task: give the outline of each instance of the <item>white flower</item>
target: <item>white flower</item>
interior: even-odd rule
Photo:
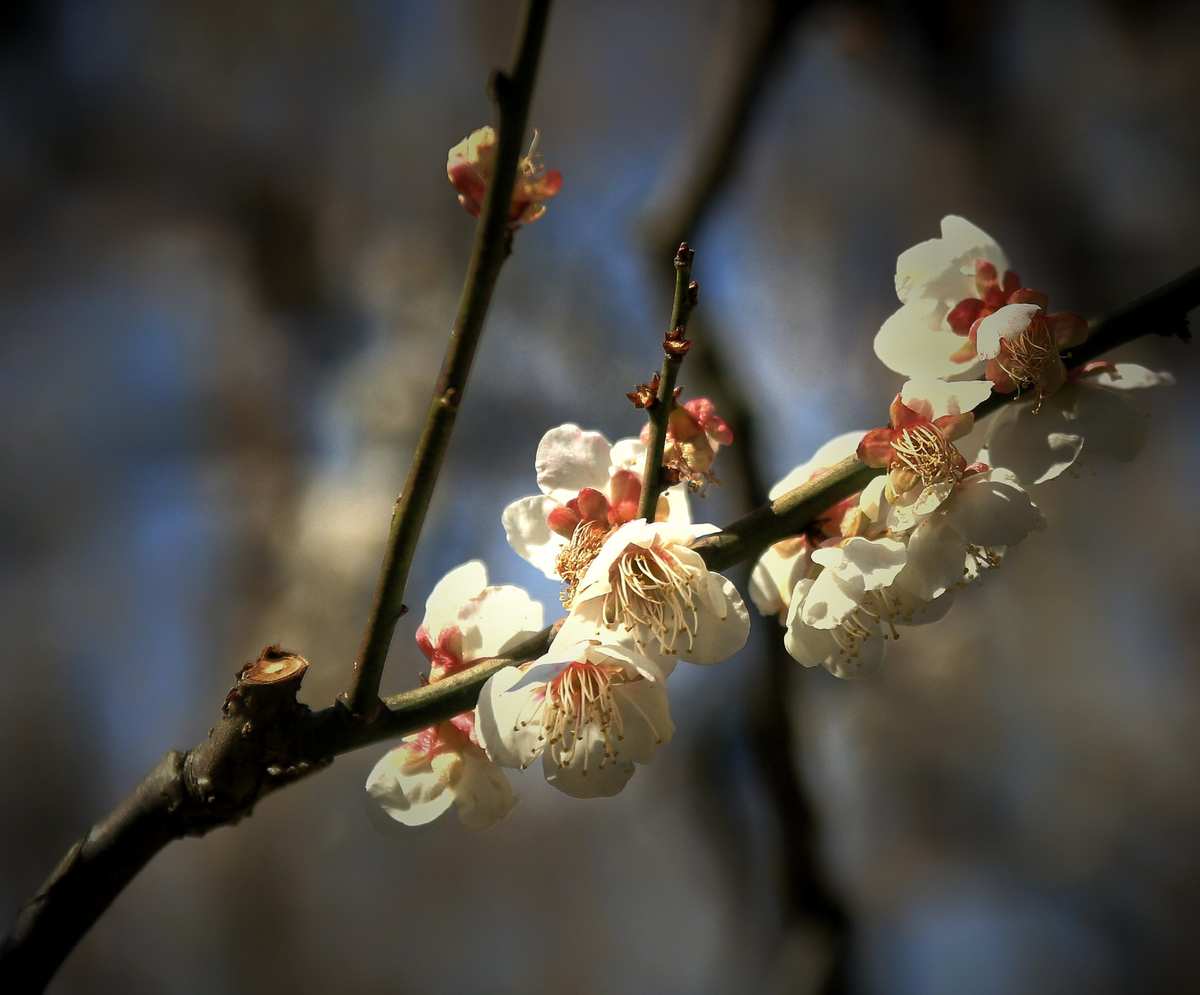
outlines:
[[[781,624],[785,621],[794,586],[808,573],[811,542],[808,535],[788,537],[769,547],[757,561],[751,575],[749,589],[751,599],[762,615],[778,615]],[[808,461],[796,467],[770,489],[768,497],[772,501],[828,471],[833,465],[854,454],[864,431],[843,433],[821,446]],[[822,514],[814,523],[811,531],[819,538],[829,538],[840,534],[843,517],[846,511],[856,503],[856,497],[851,497]]]
[[[682,658],[693,663],[712,664],[728,658],[745,644],[749,630],[749,615],[736,587],[721,574],[709,571],[702,557],[690,547],[694,539],[720,530],[714,525],[681,525],[665,522],[650,524],[639,518],[620,527],[607,540],[579,582],[567,625],[581,629],[627,631],[640,653]]]
[[[870,466],[889,468],[887,477],[875,480],[863,490],[860,506],[872,520],[881,521],[896,532],[910,529],[944,502],[969,466],[952,441],[970,432],[974,420],[971,411],[991,394],[991,384],[986,381],[947,382],[925,379],[907,381],[890,406],[890,427],[874,429],[862,437],[857,455]],[[881,520],[876,508],[883,497],[888,503],[888,517]]]
[[[641,660],[627,640],[600,637],[580,640],[563,628],[544,657],[523,667],[506,667],[488,680],[481,692],[476,711],[478,736],[493,762],[511,768],[525,768],[540,755],[547,781],[566,794],[582,798],[611,796],[619,792],[634,772],[634,763],[649,764],[658,746],[670,740],[674,731],[664,682],[646,676],[658,673],[652,662]]]
[[[1069,373],[1064,385],[1040,404],[1015,401],[1006,405],[991,421],[981,459],[1009,468],[1025,486],[1040,484],[1056,478],[1075,463],[1082,453],[1120,460],[1132,459],[1142,447],[1145,435],[1145,417],[1123,396],[1123,392],[1174,383],[1170,373],[1152,371],[1137,365],[1096,362]]]
[[[850,678],[877,667],[884,657],[887,640],[900,638],[896,626],[926,624],[942,618],[951,607],[953,592],[949,592],[930,602],[920,599],[898,582],[863,593],[863,598],[833,626],[819,627],[805,623],[804,616],[811,606],[809,600],[817,581],[806,579],[797,583],[786,622],[785,647],[791,656],[805,667],[823,666],[837,678]]]
[[[907,539],[907,564],[900,582],[915,595],[926,600],[937,598],[954,586],[976,579],[982,569],[996,565],[1006,549],[1021,542],[1032,532],[1044,527],[1044,518],[1012,473],[1003,468],[993,468],[983,472],[969,474],[956,485],[953,492],[934,514],[920,522]]]
[[[575,585],[611,530],[637,517],[646,447],[637,439],[624,439],[613,445],[600,433],[584,430],[572,423],[549,430],[540,441],[534,463],[541,494],[519,499],[506,507],[501,517],[509,543],[517,553],[552,579],[561,579],[569,586],[563,600],[568,604]],[[666,489],[658,502],[657,519],[685,523],[690,520],[685,488],[677,486]]]
[[[962,217],[948,216],[941,221],[942,237],[924,241],[904,251],[898,258],[895,278],[897,295],[902,305],[882,326],[875,339],[874,348],[879,359],[891,369],[906,376],[969,377],[978,374],[981,365],[963,340],[974,320],[1006,302],[1008,297],[1020,288],[1017,276],[1008,272],[1008,262],[1002,249],[990,236]]]
[[[471,828],[483,828],[503,818],[516,802],[506,777],[491,764],[475,738],[475,715],[468,711],[406,737],[377,763],[367,779],[366,790],[393,819],[410,826],[426,824],[456,804],[461,820]],[[435,683],[482,659],[501,655],[509,648],[539,631],[543,624],[542,607],[518,587],[488,586],[485,566],[476,559],[454,569],[437,584],[427,599],[425,617],[417,632],[417,644],[430,662],[429,683]]]

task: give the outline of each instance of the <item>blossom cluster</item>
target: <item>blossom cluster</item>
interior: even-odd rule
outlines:
[[[849,455],[885,472],[811,525],[807,533],[775,544],[756,563],[749,592],[758,609],[786,626],[785,647],[804,666],[822,666],[838,677],[849,677],[878,664],[901,627],[938,621],[949,610],[956,591],[997,567],[1007,551],[1045,523],[1026,489],[1059,476],[1084,454],[1132,458],[1142,441],[1143,421],[1121,392],[1170,382],[1170,377],[1135,365],[1092,362],[1068,369],[1070,350],[1087,339],[1087,322],[1071,312],[1051,312],[1047,295],[1024,286],[999,245],[973,223],[953,215],[942,220],[942,235],[905,250],[897,261],[895,284],[900,306],[884,323],[875,338],[875,354],[892,370],[909,378],[891,404],[889,426],[838,436],[778,484],[771,497],[828,472],[831,466]],[[1016,395],[989,424],[983,448],[972,461],[958,448],[974,426],[973,410],[994,395]]]
[[[1064,473],[1086,450],[1130,457],[1141,443],[1140,418],[1120,395],[1170,380],[1141,367],[1092,362],[1069,368],[1069,351],[1087,339],[1087,323],[1071,312],[1050,312],[1047,295],[1023,285],[996,241],[963,218],[946,217],[941,236],[904,251],[897,261],[896,288],[901,306],[879,329],[874,346],[883,363],[908,378],[890,404],[888,426],[836,436],[771,489],[771,499],[822,477],[851,456],[879,471],[868,486],[824,511],[805,531],[767,548],[753,568],[749,595],[759,610],[785,626],[784,647],[799,663],[848,678],[877,665],[901,628],[936,621],[947,613],[958,591],[999,567],[1007,551],[1045,524],[1027,489]],[[560,586],[565,615],[543,655],[501,667],[485,682],[475,708],[407,737],[376,764],[366,787],[390,815],[409,826],[429,822],[454,805],[468,827],[488,826],[509,812],[516,800],[503,768],[524,769],[539,760],[548,783],[580,798],[615,795],[674,733],[666,685],[679,660],[712,665],[736,653],[749,637],[749,612],[732,582],[709,568],[692,543],[718,528],[692,522],[688,495],[715,481],[713,461],[734,435],[709,400],[670,401],[662,463],[669,486],[655,497],[651,518],[642,517],[648,435],[611,443],[600,433],[567,423],[545,432],[533,461],[538,492],[510,503],[500,518],[511,549]],[[473,560],[451,571],[431,592],[416,642],[430,664],[426,682],[442,681],[477,662],[510,654],[542,629],[543,608],[518,587],[489,585],[484,564]],[[466,209],[477,214],[486,189],[496,136],[485,128],[451,150],[449,174]],[[530,159],[523,163],[510,215],[512,227],[536,219],[561,182]],[[963,451],[979,405],[995,395],[1018,395],[991,423],[983,447],[973,458]]]

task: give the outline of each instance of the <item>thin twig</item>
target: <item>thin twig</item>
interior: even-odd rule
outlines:
[[[379,687],[396,623],[405,610],[403,599],[410,566],[450,439],[499,272],[511,249],[509,209],[528,118],[528,113],[551,0],[527,0],[511,74],[495,72],[490,86],[498,115],[499,132],[494,174],[486,196],[456,316],[424,426],[402,492],[395,506],[375,598],[355,662],[351,685],[341,699],[353,714],[371,720],[379,709]]]
[[[674,265],[676,274],[670,327],[663,341],[664,356],[655,403],[649,409],[649,433],[639,507],[639,517],[651,522],[655,521],[658,498],[662,490],[663,459],[671,412],[675,404],[675,386],[679,369],[691,345],[686,338],[687,325],[691,312],[697,301],[698,285],[690,279],[694,253],[684,241],[679,246],[674,255]]]

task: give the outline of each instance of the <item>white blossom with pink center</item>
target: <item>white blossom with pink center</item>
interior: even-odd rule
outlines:
[[[962,217],[948,216],[941,220],[941,237],[924,241],[904,251],[898,258],[895,277],[896,291],[902,306],[887,319],[876,336],[874,346],[878,358],[892,370],[910,377],[969,377],[977,375],[982,366],[963,344],[971,323],[985,311],[1001,306],[1021,284],[1015,274],[1008,272],[1008,261],[1002,249],[987,233]]]
[[[641,657],[629,639],[602,632],[581,639],[564,625],[545,656],[521,667],[508,667],[494,674],[482,689],[476,711],[478,738],[495,764],[522,770],[540,756],[547,781],[568,795],[582,798],[614,796],[634,774],[635,764],[649,764],[659,746],[669,741],[674,732],[664,680],[657,664]]]
[[[639,518],[620,527],[607,540],[579,582],[566,629],[629,634],[639,654],[657,658],[680,658],[696,664],[713,664],[728,658],[745,644],[749,631],[749,615],[740,594],[727,578],[708,569],[702,557],[691,546],[695,539],[720,530],[711,524],[684,525],[667,522],[649,523]]]
[[[857,507],[857,495],[853,495],[822,514],[805,534],[786,538],[768,548],[757,561],[751,575],[749,589],[751,600],[764,616],[777,615],[781,624],[785,623],[795,585],[810,573],[810,551],[826,539],[843,535],[844,516]],[[808,461],[796,467],[770,489],[768,497],[772,501],[800,486],[827,473],[832,466],[854,454],[865,433],[861,430],[840,435],[821,446]]]
[[[507,815],[516,801],[506,776],[489,761],[478,740],[475,713],[466,712],[406,737],[377,763],[367,779],[366,790],[394,820],[412,826],[428,823],[455,805],[463,823],[472,828],[485,828]],[[425,617],[416,634],[417,643],[431,665],[426,683],[435,683],[481,660],[499,655],[543,628],[543,607],[520,589],[512,586],[488,586],[485,565],[476,559],[454,569],[437,584],[427,600]]]
[[[1026,486],[1044,483],[1061,475],[1081,458],[1097,457],[1125,461],[1132,459],[1140,451],[1146,436],[1146,416],[1129,398],[1127,392],[1174,384],[1171,373],[1153,371],[1139,365],[1096,361],[1065,373],[1061,386],[1048,396],[1007,404],[991,419],[980,459],[1006,467]]]
[[[566,586],[563,601],[568,606],[580,578],[613,530],[637,518],[646,448],[639,440],[628,438],[611,445],[602,434],[569,423],[549,430],[540,441],[534,463],[541,494],[519,499],[506,507],[501,518],[512,549],[551,579],[561,579]],[[666,489],[658,500],[657,520],[686,524],[690,519],[685,486],[677,485]]]
[[[878,479],[869,490],[882,487],[888,503],[888,516],[883,525],[894,531],[907,531],[940,506],[968,470],[968,462],[952,442],[970,432],[974,422],[972,410],[991,394],[992,385],[986,381],[945,382],[940,380],[924,379],[907,381],[890,406],[890,427],[874,429],[863,436],[857,454],[868,466],[887,467],[887,476]]]

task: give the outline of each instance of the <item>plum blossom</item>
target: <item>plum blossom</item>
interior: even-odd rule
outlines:
[[[485,828],[507,815],[516,800],[506,777],[488,759],[478,739],[475,713],[465,712],[406,737],[373,767],[365,787],[390,817],[410,827],[429,823],[454,805],[462,822],[471,828]],[[484,563],[474,560],[455,568],[436,585],[427,601],[424,619],[416,634],[417,644],[431,664],[427,682],[433,684],[480,660],[499,655],[542,629],[543,608],[522,590],[511,586],[488,586]]]
[[[944,500],[903,537],[906,547],[906,564],[899,581],[905,589],[924,601],[937,599],[952,588],[977,579],[984,571],[998,565],[1006,550],[1045,525],[1042,514],[1010,470],[978,463],[971,465]],[[895,520],[889,509],[882,477],[864,489],[859,503],[867,520],[881,524]]]
[[[566,628],[628,634],[639,653],[669,658],[678,657],[696,664],[712,664],[728,658],[745,644],[749,631],[749,614],[733,583],[719,573],[709,571],[702,557],[690,547],[694,539],[719,531],[715,525],[687,525],[638,519],[621,526],[610,536],[580,579]]]
[[[1001,247],[987,233],[962,217],[950,215],[941,220],[941,237],[927,240],[903,251],[896,262],[895,287],[902,306],[887,319],[875,337],[874,349],[879,359],[893,371],[912,377],[969,377],[978,373],[980,365],[969,352],[963,352],[963,339],[973,321],[986,309],[999,307],[1021,284],[1015,273],[1008,272],[1008,261]]]
[[[781,624],[785,623],[794,586],[810,572],[810,552],[827,539],[842,536],[845,516],[857,509],[857,495],[852,495],[826,511],[814,522],[806,534],[786,538],[768,548],[757,561],[751,575],[749,588],[750,598],[764,616],[777,615]],[[843,433],[821,446],[808,461],[796,467],[769,490],[769,499],[773,501],[794,489],[827,473],[832,466],[855,453],[859,442],[865,433],[858,431]]]
[[[619,792],[635,771],[634,765],[650,763],[658,746],[669,741],[674,732],[665,685],[666,674],[659,665],[640,656],[628,640],[601,633],[582,639],[563,626],[544,657],[520,667],[507,667],[492,676],[482,689],[476,711],[478,736],[491,760],[502,766],[523,769],[541,755],[546,781],[570,796],[583,798],[612,796]]]
[[[849,678],[877,667],[884,658],[887,641],[899,638],[898,627],[927,624],[943,617],[952,605],[953,591],[928,601],[918,596],[906,582],[909,571],[905,543],[891,538],[872,540],[854,536],[841,546],[824,548],[813,552],[813,560],[824,568],[817,577],[800,580],[794,589],[786,620],[784,644],[789,654],[805,667],[824,666],[834,677]]]
[[[1024,485],[1029,486],[1051,481],[1075,464],[1082,454],[1125,461],[1133,458],[1141,448],[1146,434],[1145,417],[1129,400],[1127,392],[1175,383],[1172,374],[1152,371],[1139,365],[1095,361],[1065,373],[1061,386],[1032,403],[1015,402],[1005,405],[990,422],[981,459],[1006,467]]]
[[[501,519],[512,549],[550,578],[564,581],[563,603],[569,607],[580,578],[613,530],[638,517],[646,446],[636,439],[623,439],[614,445],[598,432],[586,431],[574,424],[564,424],[548,431],[540,441],[534,462],[540,494],[516,500],[505,508]],[[667,488],[658,500],[657,520],[685,523],[690,519],[684,488],[676,486]]]
[[[1022,286],[1020,278],[1010,269],[1002,248],[981,229],[961,217],[949,216],[942,219],[942,237],[925,241],[903,252],[897,261],[896,290],[902,305],[882,326],[875,339],[875,353],[890,369],[907,376],[966,380],[978,376],[987,357],[977,354],[975,330],[980,321],[1013,304],[1035,304],[1044,310],[1049,306],[1046,295]],[[1069,339],[1087,327],[1079,316],[1065,312],[1046,316],[1053,337]]]
[[[733,444],[733,433],[727,422],[718,415],[712,401],[706,398],[696,398],[681,404],[674,405],[668,418],[667,436],[664,447],[663,463],[671,473],[674,479],[686,482],[694,489],[700,489],[707,483],[716,481],[711,469],[717,452],[722,445],[727,446]],[[648,445],[650,428],[648,423],[641,433],[641,442]]]
[[[858,447],[858,455],[868,466],[888,468],[884,486],[891,513],[887,525],[895,531],[912,528],[920,518],[936,509],[968,471],[968,462],[952,442],[970,432],[974,422],[972,410],[991,394],[991,384],[985,381],[946,382],[926,379],[908,381],[890,405],[890,427],[874,429],[864,435]]]
[[[477,217],[481,211],[488,187],[493,178],[498,139],[493,127],[485,126],[473,132],[448,151],[447,175],[458,194],[458,201],[472,217]],[[557,194],[561,188],[562,177],[558,170],[543,170],[537,150],[538,137],[536,131],[528,153],[519,160],[510,207],[508,223],[512,229],[535,221],[545,213],[545,202]]]
[[[1033,391],[1035,414],[1045,398],[1055,393],[1067,381],[1067,371],[1059,352],[1081,344],[1087,337],[1087,325],[1083,318],[1070,312],[1046,314],[1044,296],[1031,291],[1022,293],[1026,299],[1003,307],[973,323],[969,336],[975,343],[980,357],[987,360],[985,375],[998,393],[1007,394],[1025,390]]]

